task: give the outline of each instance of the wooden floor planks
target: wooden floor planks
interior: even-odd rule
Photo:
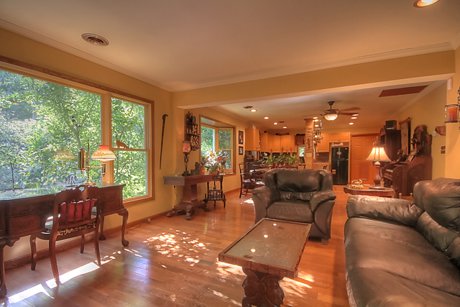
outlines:
[[[237,192],[227,193],[227,208],[218,202],[217,208],[207,212],[199,210],[189,222],[183,216],[154,218],[150,223],[142,223],[128,229],[127,238],[130,242],[129,248],[122,248],[118,236],[110,237],[100,244],[103,264],[100,268],[96,266],[93,246],[89,242],[81,255],[77,247],[58,254],[58,263],[63,284],[55,288],[48,258],[39,261],[35,272],[31,271],[29,265],[6,271],[8,298],[2,302],[9,306],[169,306],[240,306],[243,293],[241,285],[245,276],[240,267],[216,261],[218,253],[243,234],[254,224],[254,212],[250,196],[239,199]],[[346,195],[338,185],[335,190],[338,197],[334,208],[332,237],[328,244],[312,241],[308,242],[299,266],[299,276],[294,280],[284,278],[281,284],[285,292],[284,306],[348,306],[345,285],[343,226],[346,219],[345,209]]]

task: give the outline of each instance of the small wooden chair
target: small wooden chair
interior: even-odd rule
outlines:
[[[100,221],[100,211],[96,205],[95,195],[99,195],[97,187],[89,186],[81,186],[59,192],[56,196],[53,207],[53,215],[42,222],[44,225],[42,233],[30,235],[31,257],[31,269],[35,271],[37,251],[36,250],[36,237],[49,241],[49,254],[54,278],[57,284],[60,284],[59,275],[56,257],[56,242],[60,240],[81,236],[80,249],[80,253],[84,253],[85,234],[94,232],[94,243],[97,260],[99,266],[101,265],[98,234]],[[94,212],[93,208],[96,208],[95,213]]]
[[[226,205],[226,199],[225,194],[223,191],[223,177],[225,176],[218,174],[220,175],[217,175],[213,176],[212,185],[208,180],[207,185],[207,192],[205,196],[205,203],[206,205],[208,201],[214,201],[214,209],[216,206],[216,201],[223,201],[224,205],[224,209]]]
[[[252,190],[258,187],[264,186],[262,179],[263,176],[261,175],[257,172],[246,172],[244,169],[244,164],[240,162],[239,166],[240,176],[240,192],[239,197],[240,199],[243,194],[243,190],[245,190],[245,196],[250,191],[248,190]]]

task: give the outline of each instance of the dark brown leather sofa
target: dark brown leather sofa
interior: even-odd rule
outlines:
[[[347,205],[347,213],[349,217],[345,225],[345,241],[347,288],[350,306],[460,306],[460,179],[439,178],[441,179],[421,181],[414,186],[414,203],[401,199],[393,199],[364,196],[350,196]]]
[[[324,170],[311,170],[274,169],[267,172],[264,176],[264,180],[265,186],[258,188],[253,191],[253,198],[255,210],[256,222],[265,217],[270,218],[294,221],[308,223],[312,223],[312,228],[309,236],[327,241],[330,237],[330,230],[332,211],[336,197],[332,190],[332,175]]]

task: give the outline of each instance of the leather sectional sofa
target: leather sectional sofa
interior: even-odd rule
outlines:
[[[345,225],[345,241],[347,284],[350,306],[460,306],[460,179],[441,179],[421,181],[414,186],[414,202],[401,199],[393,199],[365,196],[350,196],[347,203],[348,220]]]

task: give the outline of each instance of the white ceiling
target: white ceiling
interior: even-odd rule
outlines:
[[[460,0],[441,0],[431,7],[420,9],[413,8],[413,0],[348,0],[288,0],[140,0],[132,1],[110,0],[84,0],[74,1],[52,0],[0,0],[0,26],[132,76],[171,91],[177,91],[307,71],[316,69],[457,48],[460,41]],[[353,92],[331,93],[307,97],[296,97],[252,103],[267,106],[265,113],[279,120],[287,120],[290,116],[299,123],[304,116],[324,110],[328,99],[336,100],[338,108],[360,106],[362,115],[371,114],[375,95],[381,88]],[[85,43],[80,36],[88,31],[106,37],[111,43],[106,48]],[[404,99],[397,97],[385,99],[389,112],[414,98],[405,95]],[[246,116],[239,108],[243,105],[232,105],[220,109]]]

